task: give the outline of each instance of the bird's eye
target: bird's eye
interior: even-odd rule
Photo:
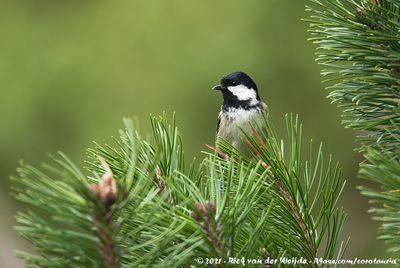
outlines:
[[[231,82],[232,85],[236,85],[236,82],[234,81]]]

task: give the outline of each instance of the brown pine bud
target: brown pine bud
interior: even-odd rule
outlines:
[[[105,171],[99,183],[97,184],[93,184],[89,185],[90,189],[103,204],[107,208],[111,206],[111,205],[115,203],[117,196],[117,192],[118,192],[115,180],[113,177],[113,174],[109,166],[105,161],[104,159],[99,156],[98,158]]]
[[[191,217],[197,221],[204,221],[208,222],[210,216],[214,216],[216,212],[216,207],[214,203],[209,201],[206,201],[204,205],[198,202],[199,203],[195,203],[195,210],[191,212]]]

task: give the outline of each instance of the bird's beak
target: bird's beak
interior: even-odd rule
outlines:
[[[214,90],[222,90],[222,86],[221,85],[217,85],[212,88]]]

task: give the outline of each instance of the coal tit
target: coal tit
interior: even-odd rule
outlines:
[[[237,71],[224,76],[221,80],[219,85],[213,87],[214,90],[218,90],[222,92],[223,100],[220,113],[219,113],[216,131],[216,140],[222,138],[234,146],[236,149],[245,154],[249,152],[248,145],[244,142],[242,130],[243,131],[250,135],[251,127],[250,123],[253,122],[262,125],[262,113],[267,114],[267,105],[261,101],[258,93],[258,89],[254,81],[245,73]]]

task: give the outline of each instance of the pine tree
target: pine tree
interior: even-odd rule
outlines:
[[[125,120],[126,127],[112,145],[95,144],[89,151],[84,172],[62,153],[51,157],[50,163],[44,163],[39,169],[22,162],[13,180],[15,197],[27,205],[27,209],[17,215],[17,231],[33,245],[34,254],[17,252],[29,267],[200,267],[205,266],[226,267],[234,261],[240,264],[242,260],[250,262],[247,267],[273,267],[272,259],[283,257],[309,260],[303,267],[317,267],[314,258],[334,259],[342,257],[348,241],[340,242],[340,234],[345,218],[344,210],[335,207],[344,186],[339,168],[330,157],[324,159],[321,145],[315,151],[311,143],[307,147],[302,141],[302,128],[295,116],[286,116],[287,138],[275,133],[269,118],[265,118],[263,125],[266,131],[262,133],[254,132],[245,138],[252,151],[251,155],[244,155],[222,140],[218,147],[226,157],[219,157],[213,152],[204,152],[204,158],[200,164],[185,164],[181,137],[175,125],[175,118],[170,123],[165,116],[151,118],[153,133],[153,143],[141,137],[130,120]],[[275,263],[275,268],[292,264]]]
[[[359,177],[375,182],[379,187],[374,188],[363,186],[359,187],[361,193],[371,199],[373,218],[382,222],[379,232],[379,239],[384,239],[389,246],[389,251],[400,252],[400,108],[400,0],[372,0],[368,1],[342,0],[311,0],[312,4],[307,10],[312,11],[310,31],[312,35],[311,40],[318,45],[317,56],[317,61],[324,66],[323,76],[329,76],[329,97],[343,109],[343,122],[346,126],[360,131],[358,138],[361,144],[358,150],[364,154],[365,160],[360,165]]]

